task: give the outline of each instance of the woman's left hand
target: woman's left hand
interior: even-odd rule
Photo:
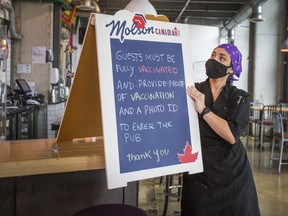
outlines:
[[[194,104],[195,108],[198,113],[201,113],[206,106],[205,105],[205,95],[199,91],[193,86],[189,86],[187,89],[187,94],[194,100]]]

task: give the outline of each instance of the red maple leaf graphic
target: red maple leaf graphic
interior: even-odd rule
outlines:
[[[180,162],[184,163],[195,162],[197,160],[198,156],[198,152],[194,153],[192,153],[192,147],[188,144],[190,143],[186,142],[185,148],[183,152],[185,153],[183,154],[179,154],[178,152],[178,158]]]

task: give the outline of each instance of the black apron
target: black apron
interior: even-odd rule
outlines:
[[[213,113],[227,120],[236,141],[233,145],[224,140],[213,131],[203,118],[199,117],[199,122],[204,171],[203,173],[189,175],[186,173],[183,174],[183,185],[181,205],[181,216],[256,216],[260,215],[256,190],[252,173],[246,152],[240,138],[248,123],[249,119],[249,114],[250,102],[248,93],[229,84],[225,86],[214,103],[208,78],[205,82],[195,84],[195,87],[200,91],[205,94],[205,105],[209,107]]]

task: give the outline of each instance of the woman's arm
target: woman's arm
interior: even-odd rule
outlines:
[[[235,144],[235,139],[226,120],[218,116],[212,112],[209,112],[203,116],[204,119],[209,125],[218,135],[231,144]],[[188,94],[194,101],[195,108],[197,112],[201,114],[203,110],[206,106],[205,105],[205,95],[196,89],[196,88],[192,86],[187,88],[187,92]]]
[[[225,140],[231,144],[233,144],[235,143],[235,139],[226,120],[218,116],[212,112],[209,112],[209,113],[203,116],[203,118],[216,133]]]

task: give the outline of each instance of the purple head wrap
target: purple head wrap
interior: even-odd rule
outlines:
[[[228,44],[222,44],[217,47],[218,48],[222,48],[226,50],[226,51],[230,56],[232,64],[232,68],[234,72],[233,75],[237,76],[239,78],[242,71],[242,55],[241,53],[235,45],[230,44],[226,43]],[[231,79],[237,81],[238,79],[232,76]]]

